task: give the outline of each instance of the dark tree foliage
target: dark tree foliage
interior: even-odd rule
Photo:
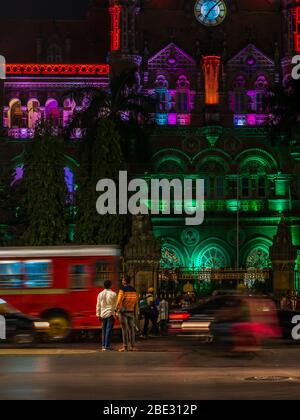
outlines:
[[[57,245],[66,243],[68,230],[67,221],[67,190],[64,177],[64,143],[62,139],[54,135],[53,130],[50,123],[41,122],[36,128],[34,138],[31,145],[26,149],[24,163],[25,171],[24,178],[22,182],[24,191],[21,208],[26,220],[26,227],[22,238],[24,245],[33,246],[45,246]]]
[[[23,225],[24,221],[20,213],[20,205],[22,194],[22,187],[19,182],[13,185],[14,171],[12,165],[7,165],[4,170],[1,177],[0,188],[0,246],[4,246],[17,245],[20,236],[23,229]]]
[[[88,86],[66,93],[66,97],[72,96],[76,102],[80,103],[85,98],[87,105],[83,111],[75,115],[67,130],[66,135],[69,138],[73,130],[80,127],[86,130],[86,142],[93,138],[90,134],[96,130],[98,125],[99,119],[106,118],[113,121],[120,136],[123,156],[127,163],[144,162],[148,161],[148,140],[152,125],[148,124],[149,117],[155,110],[155,100],[144,95],[140,90],[135,70],[131,69],[123,72],[119,75],[112,78],[109,91],[93,87]]]
[[[99,193],[96,192],[96,186],[99,180],[107,178],[114,180],[117,182],[120,170],[124,168],[123,156],[121,148],[121,140],[113,120],[104,118],[98,120],[93,134],[92,130],[87,131],[91,137],[82,143],[78,180],[77,217],[75,229],[75,241],[84,244],[118,244],[122,245],[127,234],[128,230],[128,217],[121,215],[99,215],[96,210],[96,204]]]
[[[272,142],[276,144],[282,142],[289,143],[292,138],[299,132],[300,122],[300,80],[291,80],[283,86],[279,86],[269,93],[268,98],[268,102],[271,116],[270,119],[270,133]]]

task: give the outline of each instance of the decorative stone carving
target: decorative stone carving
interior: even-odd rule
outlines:
[[[132,229],[132,235],[128,243],[125,247],[124,256],[126,265],[137,268],[137,269],[142,266],[153,267],[158,266],[161,258],[161,242],[155,238],[152,231],[152,227],[150,217],[147,215],[137,215],[133,216]]]
[[[285,218],[282,217],[276,236],[274,237],[273,244],[270,248],[270,258],[272,262],[273,270],[273,286],[275,294],[291,291],[294,290],[294,273],[296,253],[296,249],[292,242],[292,237],[291,233],[286,224]]]

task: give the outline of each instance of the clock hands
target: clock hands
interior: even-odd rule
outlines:
[[[211,6],[209,10],[204,17],[204,21],[207,20],[207,19],[212,11],[218,6],[220,6],[218,5],[223,3],[221,2],[223,1],[219,0],[217,2],[212,5],[214,6]]]

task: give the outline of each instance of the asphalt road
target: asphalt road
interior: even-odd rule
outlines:
[[[166,338],[138,342],[138,352],[119,353],[115,352],[100,353],[96,343],[71,344],[62,346],[39,346],[33,349],[11,348],[7,346],[0,346],[0,399],[38,399],[58,400],[62,399],[83,400],[88,399],[99,400],[103,399],[112,400],[126,399],[131,400],[153,399],[157,400],[178,399],[300,399],[300,346],[287,345],[266,349],[257,354],[235,355],[213,352],[210,347],[195,342]]]

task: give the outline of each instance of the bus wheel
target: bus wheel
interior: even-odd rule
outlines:
[[[50,325],[50,329],[48,333],[48,336],[51,341],[59,342],[64,341],[70,336],[71,331],[71,327],[70,322],[66,315],[62,313],[49,313],[46,317],[46,318]]]

